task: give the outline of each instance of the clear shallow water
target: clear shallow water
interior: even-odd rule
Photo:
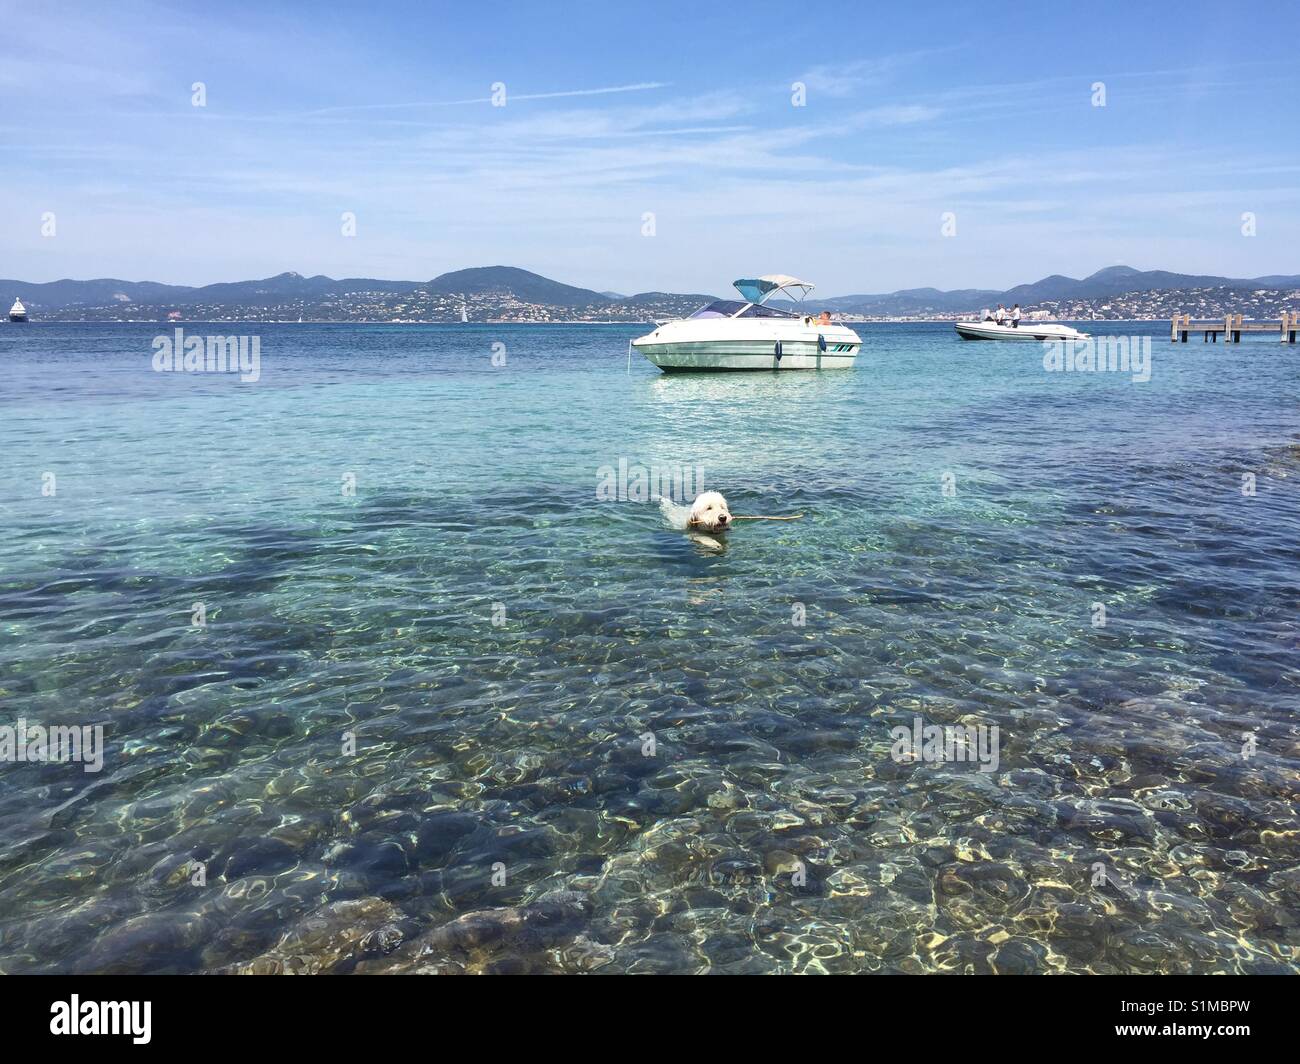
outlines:
[[[0,763],[0,969],[7,971],[1296,971],[1300,937],[1300,620],[1300,354],[1275,342],[1169,345],[1158,324],[1092,330],[1155,336],[1153,379],[1043,372],[1039,347],[959,343],[946,326],[865,326],[861,365],[845,373],[664,377],[624,353],[635,326],[238,326],[261,335],[262,380],[151,373],[153,325],[0,327],[0,723],[106,724],[105,768]],[[596,501],[600,468],[698,464],[738,513],[805,512],[802,522],[746,525],[715,550],[665,526],[654,504]],[[892,760],[890,727],[925,722],[999,725],[999,770]],[[196,601],[207,606],[207,628],[190,626]],[[42,473],[56,473],[57,495],[42,496]],[[506,344],[507,366],[492,366],[492,343]]]

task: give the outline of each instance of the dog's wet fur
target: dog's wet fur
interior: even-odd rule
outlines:
[[[691,506],[687,524],[687,528],[708,532],[726,532],[732,525],[733,521],[726,499],[718,491],[706,491],[697,496]]]
[[[730,530],[734,521],[725,498],[719,492],[704,492],[688,507],[674,503],[671,499],[663,498],[659,500],[661,512],[665,520],[671,527],[686,532],[693,544],[705,553],[716,554],[725,553],[725,543],[711,534]]]

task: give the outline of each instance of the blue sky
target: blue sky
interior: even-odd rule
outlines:
[[[1111,264],[1244,276],[1300,272],[1300,151],[1293,126],[1300,74],[1281,42],[1300,28],[1295,4],[1113,4],[777,4],[371,3],[341,12],[338,5],[122,3],[107,5],[0,3],[0,275],[35,281],[103,276],[197,284],[284,272],[419,279],[469,265],[510,264],[593,289],[725,292],[732,277],[777,271],[809,277],[824,296],[912,287],[1003,287],[1058,272],[1079,276]],[[206,84],[206,107],[192,107],[192,83]],[[356,214],[356,236],[342,236],[342,212]],[[491,85],[506,85],[506,106],[491,106]],[[1256,236],[1242,236],[1242,213],[1254,213]],[[806,85],[806,106],[792,106],[793,83]],[[1105,83],[1106,107],[1093,106],[1093,83]],[[956,235],[941,235],[944,212],[955,214]],[[42,236],[44,214],[54,212],[55,236]],[[654,213],[654,236],[641,235],[645,213]]]

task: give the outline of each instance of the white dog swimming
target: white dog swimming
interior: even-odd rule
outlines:
[[[733,525],[734,520],[726,500],[718,491],[708,491],[700,494],[689,507],[679,505],[666,498],[660,498],[660,509],[667,523],[677,529],[686,531],[696,545],[710,552],[720,553],[725,550],[723,543],[704,533],[727,532]]]
[[[700,494],[689,507],[679,505],[667,498],[660,498],[660,509],[665,520],[674,528],[686,531],[695,542],[712,550],[720,551],[724,549],[722,543],[703,533],[714,533],[725,532],[734,527],[736,521],[791,521],[801,519],[803,514],[779,516],[757,516],[733,515],[724,496],[716,491],[707,491]]]
[[[660,498],[660,508],[664,518],[671,527],[682,530],[724,531],[732,527],[734,521],[725,498],[719,492],[709,491],[700,494],[689,507],[679,505],[667,498]]]
[[[687,526],[709,532],[724,531],[731,527],[732,517],[726,500],[722,494],[716,491],[706,491],[697,496],[690,509]]]

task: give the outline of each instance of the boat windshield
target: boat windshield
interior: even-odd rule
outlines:
[[[738,316],[742,317],[787,318],[800,318],[801,314],[782,310],[765,305],[752,304]]]
[[[730,300],[717,300],[695,311],[690,317],[695,318],[741,317],[746,318],[758,317],[769,318],[796,318],[800,315],[762,305]]]

